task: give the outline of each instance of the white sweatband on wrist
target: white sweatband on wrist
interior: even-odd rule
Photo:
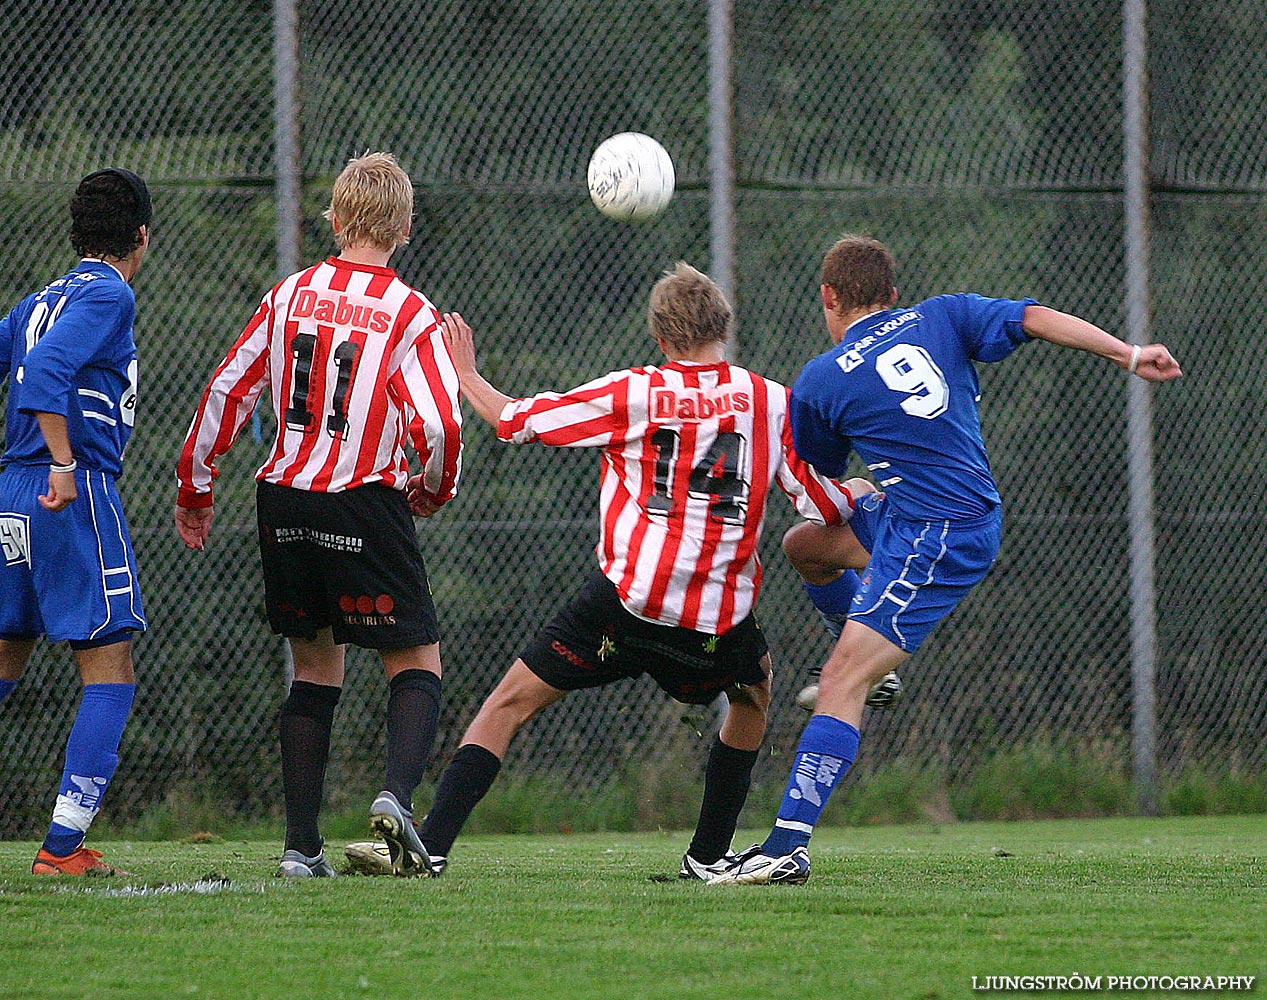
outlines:
[[[64,474],[73,473],[77,468],[77,464],[76,460],[72,458],[70,462],[66,465],[60,465],[56,463],[50,464],[50,472]]]
[[[1130,361],[1128,367],[1128,373],[1132,375],[1136,373],[1137,368],[1142,349],[1141,345],[1134,345],[1132,351]]]

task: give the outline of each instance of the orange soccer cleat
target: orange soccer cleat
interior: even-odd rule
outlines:
[[[38,875],[82,875],[102,877],[115,875],[126,876],[131,873],[108,865],[101,861],[102,853],[82,846],[65,857],[57,857],[41,847],[32,866],[32,873]]]

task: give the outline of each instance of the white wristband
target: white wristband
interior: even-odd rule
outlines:
[[[1142,349],[1141,345],[1135,345],[1132,350],[1132,353],[1128,367],[1128,373],[1134,375],[1136,372]]]
[[[73,473],[77,468],[77,462],[73,457],[67,465],[60,465],[56,463],[50,464],[50,472],[64,474]]]

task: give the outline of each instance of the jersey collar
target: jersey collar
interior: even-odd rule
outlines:
[[[373,274],[394,277],[396,272],[392,268],[354,262],[332,255],[327,258],[326,263],[335,267]]]
[[[667,360],[663,367],[667,369],[690,372],[711,371],[724,371],[730,364],[725,360],[718,362],[697,362],[685,360]]]
[[[127,280],[119,269],[108,261],[98,258],[84,257],[80,262],[80,266],[89,265],[101,265],[109,268],[115,272],[126,284]]]
[[[848,336],[849,332],[859,325],[878,315],[892,310],[886,309],[881,309],[865,315],[856,320],[847,327],[840,342],[843,343]]]

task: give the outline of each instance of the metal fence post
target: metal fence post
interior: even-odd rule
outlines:
[[[711,274],[736,309],[736,320],[738,305],[735,300],[735,244],[733,138],[732,129],[733,101],[732,80],[733,0],[710,0],[708,11],[709,51],[709,182]],[[738,344],[733,340],[728,353],[734,361],[738,359]]]
[[[1157,656],[1151,398],[1148,383],[1132,376],[1128,390],[1128,451],[1132,689],[1132,744],[1133,774],[1138,808],[1145,814],[1155,814],[1158,808],[1156,786],[1156,660]],[[1125,310],[1128,339],[1136,345],[1150,342],[1149,276],[1150,270],[1149,225],[1147,25],[1146,0],[1124,0],[1124,91]]]
[[[274,141],[276,214],[276,257],[278,277],[283,277],[297,270],[299,265],[302,216],[301,202],[302,182],[300,161],[299,86],[299,52],[297,0],[274,0]]]

